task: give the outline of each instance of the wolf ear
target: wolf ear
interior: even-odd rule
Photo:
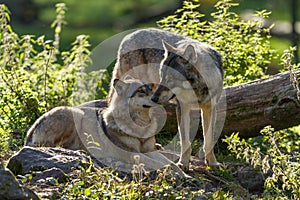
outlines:
[[[193,64],[195,64],[197,61],[197,56],[194,46],[190,45],[188,45],[185,50],[183,57],[189,61]]]
[[[177,52],[177,49],[175,47],[168,43],[164,40],[162,40],[163,47],[166,52]]]
[[[122,95],[127,88],[127,83],[124,82],[118,79],[114,79],[113,84],[113,86],[116,91],[118,95]]]
[[[128,75],[126,75],[124,79],[125,80],[132,80],[134,78],[132,76]]]

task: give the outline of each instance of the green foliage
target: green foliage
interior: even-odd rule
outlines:
[[[4,131],[4,130],[0,128],[0,134],[1,138],[0,143],[0,152],[4,155],[8,154],[10,149],[9,145],[11,144],[11,139],[12,141],[11,135],[5,132]],[[1,157],[0,155],[0,159],[1,161]]]
[[[70,181],[62,185],[63,190],[61,192],[63,199],[192,199],[203,195],[204,191],[196,187],[192,188],[194,183],[190,183],[186,180],[182,180],[175,177],[172,173],[173,173],[168,167],[157,171],[157,175],[155,179],[152,179],[148,176],[140,176],[140,172],[135,171],[137,166],[133,166],[134,180],[130,180],[127,178],[120,178],[118,174],[110,169],[99,169],[93,172],[82,168],[81,170],[73,173],[69,179]]]
[[[248,141],[238,138],[238,134],[233,134],[224,140],[228,144],[228,148],[239,158],[244,159],[254,167],[259,167],[262,171],[264,173],[268,175],[265,181],[265,185],[266,199],[278,197],[288,199],[295,199],[300,196],[300,167],[299,169],[300,157],[299,147],[300,143],[300,132],[299,127],[291,129],[275,132],[269,125],[260,132],[263,136],[259,142],[250,138]]]
[[[237,84],[260,78],[266,76],[266,71],[271,62],[275,57],[275,52],[270,45],[270,30],[272,26],[266,28],[262,26],[262,20],[246,21],[240,19],[239,15],[231,11],[231,8],[239,5],[231,0],[220,0],[215,5],[216,12],[211,13],[212,20],[208,21],[203,18],[206,16],[198,11],[200,4],[195,1],[183,1],[184,6],[175,13],[175,15],[171,15],[159,21],[158,24],[161,28],[182,34],[203,42],[207,43],[218,49],[223,57],[223,67],[225,71],[225,84],[230,85]],[[264,10],[262,11],[257,11],[255,15],[257,17],[263,19],[268,17],[270,13]]]
[[[69,51],[59,52],[60,36],[63,24],[65,24],[64,17],[66,8],[64,4],[57,4],[57,16],[52,25],[55,31],[54,41],[48,40],[43,36],[38,37],[31,35],[24,35],[20,36],[14,32],[9,24],[10,17],[8,9],[4,5],[0,5],[0,92],[0,128],[5,132],[15,132],[21,134],[22,143],[26,129],[41,115],[55,106],[76,104],[99,97],[91,92],[93,87],[101,86],[101,82],[98,82],[99,78],[105,73],[101,71],[86,73],[85,68],[91,63],[88,36],[80,34],[72,44]]]
[[[294,88],[296,89],[297,93],[297,97],[300,102],[300,96],[299,81],[297,79],[297,74],[295,74],[293,70],[300,67],[300,63],[298,63],[298,65],[292,63],[293,57],[294,59],[294,54],[293,54],[296,49],[295,47],[290,47],[289,49],[285,50],[281,58],[282,65],[289,70],[290,74],[290,80]]]
[[[51,28],[55,28],[55,38],[53,44],[56,50],[59,50],[59,45],[60,35],[62,30],[62,26],[67,23],[66,22],[64,19],[65,18],[66,6],[64,3],[58,3],[56,6],[56,14],[57,12],[56,18],[52,24],[51,23]]]

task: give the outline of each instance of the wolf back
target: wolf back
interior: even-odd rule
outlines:
[[[159,66],[164,57],[164,53],[165,53],[162,41],[166,41],[166,42],[175,46],[176,47],[185,43],[191,43],[195,42],[200,43],[197,41],[180,35],[175,33],[154,28],[150,28],[146,29],[142,29],[134,32],[124,37],[119,47],[118,51],[117,60],[113,71],[112,80],[116,79],[124,79],[128,74],[134,78],[141,80],[151,85],[154,90],[156,89],[156,86],[159,82]],[[220,54],[212,48],[204,44],[202,45],[207,48],[213,58],[216,62],[222,72],[222,63]],[[108,96],[108,103],[110,103],[111,98],[114,91],[112,88],[113,83],[111,82],[109,95]]]

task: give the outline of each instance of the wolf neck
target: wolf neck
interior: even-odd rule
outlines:
[[[130,116],[134,123],[142,127],[146,127],[147,126],[151,123],[151,118],[150,120],[149,113],[147,112],[141,112],[137,110],[131,109],[129,112]]]

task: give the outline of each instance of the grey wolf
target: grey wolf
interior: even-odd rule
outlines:
[[[157,89],[154,93],[152,99],[154,102],[161,103],[169,100],[175,97],[177,102],[177,117],[181,139],[182,151],[179,163],[183,165],[187,169],[189,161],[189,156],[191,152],[189,137],[190,123],[190,111],[193,109],[201,109],[204,144],[205,159],[207,163],[212,166],[221,165],[216,160],[213,149],[216,118],[216,106],[221,95],[223,87],[223,74],[221,57],[219,53],[211,47],[202,43],[193,41],[186,40],[181,42],[175,47],[164,41],[165,56],[160,65],[160,82]]]
[[[113,78],[123,79],[128,73],[135,78],[153,84],[153,88],[157,89],[152,98],[153,102],[162,103],[171,99],[174,97],[177,102],[177,113],[178,129],[180,134],[181,148],[179,163],[184,169],[188,169],[191,152],[189,135],[190,131],[190,118],[189,114],[191,109],[202,109],[202,119],[204,142],[205,159],[208,165],[219,165],[215,158],[213,150],[213,141],[214,129],[216,118],[216,105],[220,97],[223,86],[223,74],[221,57],[219,53],[209,45],[191,39],[171,32],[153,28],[149,28],[136,31],[124,37],[119,47],[117,61],[113,73]],[[110,89],[109,100],[112,96],[114,91]]]
[[[134,163],[134,155],[140,155],[140,161],[153,170],[170,164],[181,176],[188,176],[158,151],[155,138],[156,129],[159,128],[157,121],[161,119],[154,117],[154,113],[160,108],[151,100],[152,92],[151,88],[146,84],[140,81],[127,77],[124,81],[115,79],[113,85],[115,92],[112,98],[112,102],[108,108],[101,111],[97,109],[85,107],[58,107],[51,110],[40,117],[32,126],[29,130],[26,137],[25,145],[30,146],[59,146],[70,149],[77,150],[84,149],[100,160],[109,162],[110,165],[121,168],[115,163],[128,163],[128,167],[124,170],[131,170],[130,166]]]

